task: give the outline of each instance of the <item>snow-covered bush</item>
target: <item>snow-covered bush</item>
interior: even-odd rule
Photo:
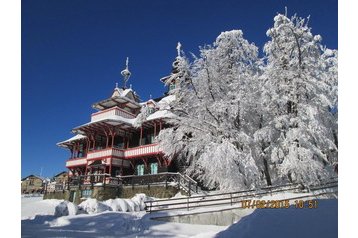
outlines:
[[[90,214],[98,213],[106,211],[112,211],[112,208],[104,203],[105,202],[100,202],[96,200],[98,199],[93,199],[89,198],[78,205],[78,207],[87,213]]]

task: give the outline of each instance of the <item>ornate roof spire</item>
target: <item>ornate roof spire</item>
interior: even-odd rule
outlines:
[[[181,55],[181,44],[179,41],[177,44],[176,50],[177,49],[178,58],[179,57],[181,57],[180,53]]]
[[[128,68],[129,60],[128,56],[126,59],[126,67],[125,69],[121,71],[121,75],[123,76],[123,87],[126,88],[126,84],[128,80],[131,75],[131,73]]]

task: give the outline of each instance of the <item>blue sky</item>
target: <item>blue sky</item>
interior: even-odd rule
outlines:
[[[172,62],[176,55],[176,45],[179,40],[183,44],[183,51],[197,54],[199,46],[212,43],[220,32],[235,29],[243,30],[245,38],[259,46],[261,51],[263,44],[267,41],[266,32],[273,23],[273,18],[277,12],[283,12],[286,5],[290,16],[295,13],[303,17],[310,15],[310,25],[314,34],[320,34],[323,38],[323,43],[329,48],[338,48],[338,23],[337,0],[314,1],[304,0],[262,0],[240,1],[227,0],[223,1],[155,0],[151,1],[79,0],[32,0],[22,2],[21,36],[22,40],[21,71],[22,75],[21,98],[22,141],[21,162],[21,177],[32,173],[39,174],[42,166],[44,176],[51,176],[65,169],[65,161],[69,156],[69,152],[56,146],[56,143],[72,136],[70,130],[74,127],[88,122],[93,111],[91,104],[110,96],[116,82],[121,83],[120,71],[125,67],[125,57],[129,57],[129,67],[132,74],[129,82],[144,101],[152,94],[154,98],[161,96],[165,90],[159,79],[170,73]]]

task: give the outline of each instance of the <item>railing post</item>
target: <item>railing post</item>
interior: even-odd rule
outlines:
[[[168,186],[168,182],[167,179],[168,181],[168,176],[166,175],[168,175],[166,172],[165,177],[165,187],[167,190]]]
[[[230,193],[230,199],[231,207],[233,204],[232,197],[232,193]]]
[[[149,212],[151,213],[152,209],[152,199],[150,202],[150,208]]]
[[[189,188],[188,191],[189,189],[188,193],[189,191],[189,196],[191,196],[191,181],[189,179]]]
[[[187,198],[187,209],[189,212],[189,195]]]
[[[178,188],[180,191],[180,186],[181,176],[178,174],[177,173],[178,179]]]

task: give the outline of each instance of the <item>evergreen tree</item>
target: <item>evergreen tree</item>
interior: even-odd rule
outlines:
[[[162,147],[166,155],[185,160],[189,166],[187,172],[202,181],[207,188],[232,189],[242,189],[255,187],[260,182],[260,174],[255,155],[255,147],[252,135],[256,128],[254,124],[257,120],[252,110],[253,106],[257,104],[251,94],[258,89],[254,84],[257,80],[259,69],[259,60],[257,56],[258,49],[254,44],[250,44],[243,36],[242,30],[234,30],[228,32],[224,32],[219,35],[213,45],[208,45],[200,49],[200,56],[190,65],[185,57],[180,57],[178,66],[180,70],[179,77],[181,87],[176,93],[176,99],[171,106],[172,112],[178,116],[172,121],[175,127],[161,131],[159,138]]]
[[[336,153],[337,149],[332,132],[336,129],[336,121],[330,109],[335,104],[336,94],[334,90],[336,79],[335,65],[331,55],[321,44],[321,36],[313,35],[305,19],[295,16],[290,19],[279,13],[274,19],[274,26],[267,31],[267,35],[272,39],[265,45],[264,49],[267,58],[267,62],[262,79],[264,83],[262,100],[264,112],[264,126],[255,134],[264,138],[268,145],[266,149],[270,154],[270,162],[275,182],[286,180],[308,184],[316,183],[323,179],[332,176],[332,163],[337,160]]]

